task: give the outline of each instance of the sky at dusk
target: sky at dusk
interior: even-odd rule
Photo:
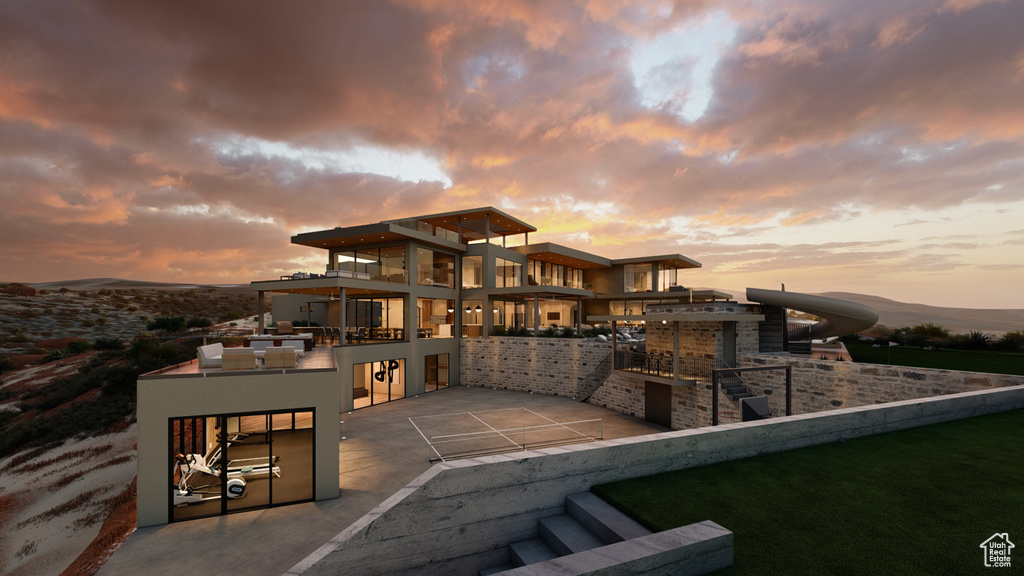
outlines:
[[[551,241],[614,258],[679,252],[704,264],[684,274],[683,284],[738,289],[750,286],[807,292],[848,291],[943,306],[1024,309],[1024,0],[651,1],[396,0],[391,2],[221,2],[0,0],[0,281],[40,282],[100,277],[187,283],[242,283],[325,266],[326,253],[288,243],[294,233],[491,205],[538,227],[530,242]]]

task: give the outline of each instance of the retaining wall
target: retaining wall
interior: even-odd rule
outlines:
[[[1024,376],[1007,375],[846,362],[802,358],[785,355],[753,355],[741,357],[741,367],[791,365],[793,384],[792,404],[794,415],[898,401],[1012,386],[1024,385]],[[781,370],[742,374],[745,380],[756,393],[766,395],[773,410],[780,415],[785,415],[785,375]]]
[[[701,429],[673,431],[659,434],[437,464],[290,570],[288,574],[330,575],[337,574],[466,574],[507,561],[507,544],[536,536],[538,518],[563,513],[565,496],[587,490],[593,485],[731,460],[1024,407],[1024,385],[1005,388],[898,402]]]

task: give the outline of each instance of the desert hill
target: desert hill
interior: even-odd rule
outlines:
[[[235,292],[250,293],[248,284],[225,284],[221,285],[172,283],[131,280],[112,278],[93,278],[39,283],[25,283],[25,285],[40,289],[57,290],[61,288],[67,288],[71,290],[92,291],[105,290],[169,290],[173,291],[184,290],[201,290],[216,289],[223,292]]]
[[[912,303],[904,303],[881,297],[861,294],[841,292],[826,292],[818,295],[852,301],[872,307],[879,312],[879,323],[891,328],[917,325],[930,322],[942,326],[954,333],[968,333],[972,331],[980,331],[998,336],[1006,332],[1024,330],[1024,309],[984,309],[941,307]]]

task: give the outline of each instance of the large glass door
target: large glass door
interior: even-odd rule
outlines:
[[[314,496],[315,412],[311,409],[292,411],[213,415],[170,419],[170,521],[176,521],[312,500]]]

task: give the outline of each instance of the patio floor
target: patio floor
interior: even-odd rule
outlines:
[[[206,573],[241,574],[248,576],[279,576],[428,469],[429,447],[408,418],[419,416],[524,407],[558,423],[597,418],[604,419],[604,439],[610,439],[652,434],[668,429],[603,408],[565,398],[482,388],[452,387],[340,415],[341,425],[339,483],[342,495],[336,499],[138,529],[98,572],[100,576],[131,575],[176,575],[195,567]]]

